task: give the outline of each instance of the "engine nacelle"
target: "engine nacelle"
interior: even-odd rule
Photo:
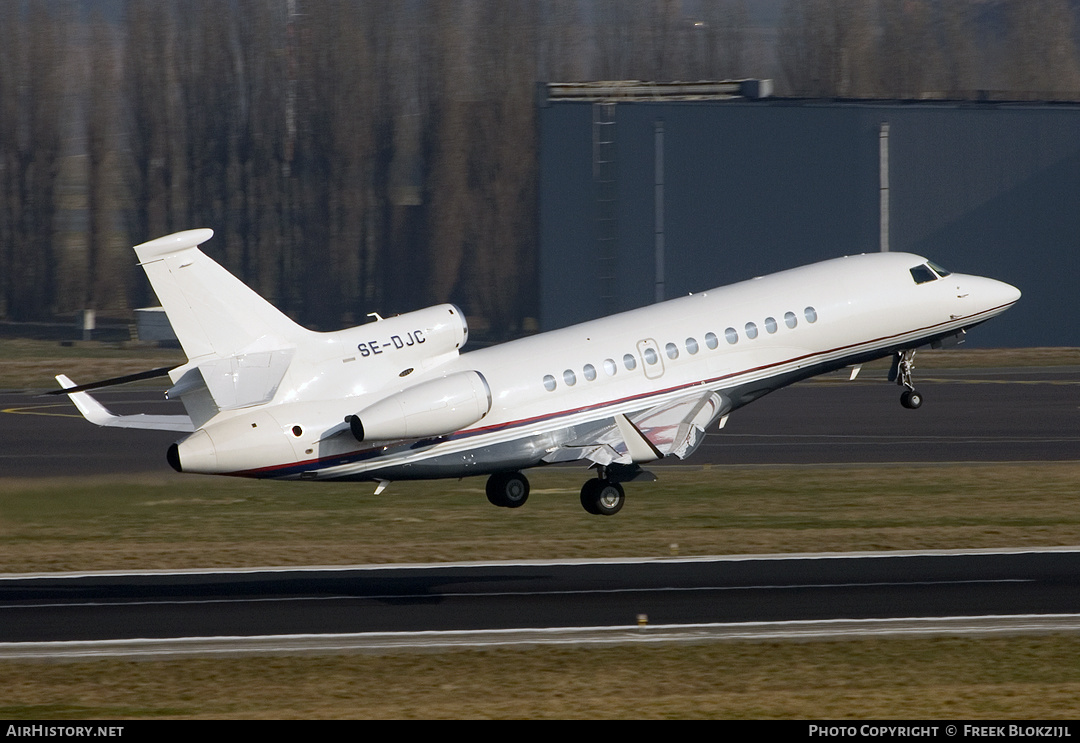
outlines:
[[[460,309],[451,304],[442,304],[333,333],[334,338],[345,347],[344,355],[352,357],[365,372],[370,374],[380,370],[392,371],[394,376],[407,369],[428,370],[430,362],[445,357],[449,354],[455,355],[468,339],[467,323]]]
[[[347,418],[354,437],[359,441],[386,440],[438,436],[455,432],[480,420],[491,410],[492,400],[490,389],[484,377],[478,371],[464,371],[421,383],[391,395],[366,408],[358,414]]]

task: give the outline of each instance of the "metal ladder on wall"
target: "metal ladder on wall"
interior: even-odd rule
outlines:
[[[617,283],[616,279],[617,257],[617,201],[618,193],[617,182],[615,101],[601,101],[593,104],[593,176],[596,199],[597,269],[597,288],[599,300],[600,316],[606,316],[617,312]]]

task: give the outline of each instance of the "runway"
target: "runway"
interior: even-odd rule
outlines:
[[[614,642],[711,637],[815,637],[883,632],[1080,630],[1080,552],[1071,550],[1040,552],[685,559],[547,564],[507,564],[118,575],[0,576],[0,655],[35,656],[163,653],[286,650],[507,642]],[[833,377],[785,388],[734,413],[723,431],[713,432],[688,464],[724,465],[1064,461],[1080,459],[1080,367],[930,371],[917,379],[927,402],[916,412],[899,406],[899,389],[880,380]],[[165,464],[164,451],[176,434],[95,428],[81,419],[67,400],[5,393],[0,394],[0,477],[76,476],[154,472],[182,479]],[[179,412],[156,391],[119,389],[98,393],[104,403],[118,412]]]
[[[1042,620],[1069,618],[1075,630],[1080,613],[1080,550],[908,553],[603,561],[506,563],[169,573],[0,576],[0,656],[37,643],[228,638],[274,639],[280,648],[283,638],[343,637],[384,639],[389,634],[411,634],[417,644],[446,633],[481,632],[573,632],[632,631],[741,627],[741,637],[785,623],[788,629],[846,623],[846,634],[859,634],[859,624],[880,628],[883,622],[918,622],[923,632],[932,618],[946,624],[991,618],[1013,632]]]
[[[839,375],[803,383],[775,392],[733,413],[723,431],[713,431],[688,463],[692,465],[943,462],[1063,461],[1080,459],[1080,367],[1034,367],[1005,369],[928,370],[916,379],[926,402],[917,412],[900,407],[898,388],[880,379],[881,371],[866,371],[854,383]],[[84,421],[65,398],[43,398],[11,392],[0,394],[0,477],[70,476],[117,473],[172,472],[165,461],[165,450],[179,435],[165,432],[100,429]],[[118,413],[148,412],[157,413],[183,412],[178,403],[163,400],[161,391],[118,389],[94,393]]]
[[[1073,367],[1036,367],[1011,369],[929,370],[916,379],[926,403],[916,412],[900,407],[898,388],[883,381],[871,379],[848,382],[840,375],[783,389],[735,413],[722,433],[711,436],[697,454],[713,464],[950,462],[1066,461],[1080,458],[1080,369]]]

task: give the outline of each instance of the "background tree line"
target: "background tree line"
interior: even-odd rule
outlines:
[[[361,321],[368,312],[397,313],[444,301],[454,301],[495,338],[527,332],[536,307],[537,185],[536,82],[615,79],[674,80],[775,77],[780,95],[823,97],[981,97],[988,88],[1005,98],[1080,99],[1075,1],[1059,0],[473,0],[414,2],[395,0],[25,0],[0,4],[5,43],[0,46],[0,320],[47,320],[85,307],[116,314],[155,302],[128,247],[180,229],[209,226],[217,233],[205,250],[301,323],[326,330]]]

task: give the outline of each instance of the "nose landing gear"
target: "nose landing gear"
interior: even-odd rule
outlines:
[[[901,396],[901,403],[903,407],[910,409],[918,409],[922,404],[922,394],[912,388],[911,390],[905,390]]]
[[[915,389],[912,379],[912,372],[914,368],[913,361],[916,349],[906,349],[895,353],[889,375],[889,381],[893,381],[906,388],[901,397],[901,405],[908,409],[918,409],[923,403],[922,394]]]

